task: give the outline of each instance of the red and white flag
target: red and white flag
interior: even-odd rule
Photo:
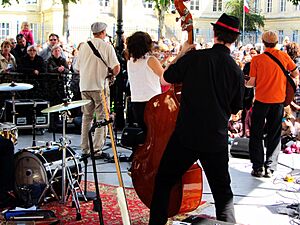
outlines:
[[[244,9],[245,13],[249,13],[250,11],[250,10],[247,0],[244,0]]]

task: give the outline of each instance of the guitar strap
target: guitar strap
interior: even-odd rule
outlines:
[[[287,79],[287,80],[291,85],[295,93],[296,89],[296,86],[293,80],[290,76],[288,72],[284,67],[280,61],[274,56],[270,53],[268,52],[264,52],[264,54],[265,54],[270,57],[270,58],[276,62],[283,72]]]
[[[106,68],[107,66],[110,71],[111,69],[104,60],[99,52],[95,47],[91,41],[89,41],[87,42],[90,47],[95,55],[102,60],[102,62],[105,64]]]

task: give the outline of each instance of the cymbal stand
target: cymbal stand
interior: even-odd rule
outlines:
[[[68,114],[67,110],[61,111],[61,113],[63,121],[63,128],[62,147],[62,191],[61,204],[65,204],[67,199],[66,197],[66,193],[69,189],[71,191],[72,199],[72,200],[75,204],[76,210],[76,219],[79,220],[81,219],[80,206],[78,198],[78,195],[74,185],[75,181],[72,176],[71,172],[69,168],[66,164],[66,152],[67,146],[66,129],[66,125]],[[68,180],[68,189],[66,189],[66,177]],[[82,190],[81,193],[83,194]]]
[[[15,91],[11,91],[12,95],[12,119],[13,119],[12,123],[15,124],[16,124],[15,117],[16,113],[15,104],[15,93],[16,95]]]
[[[36,103],[34,100],[33,106],[33,110],[32,125],[32,133],[33,137],[32,144],[33,147],[36,146]]]

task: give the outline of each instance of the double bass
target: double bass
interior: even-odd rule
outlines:
[[[150,99],[145,108],[144,119],[147,129],[147,135],[144,144],[139,146],[135,152],[132,164],[131,171],[132,182],[137,194],[143,203],[150,209],[154,187],[155,178],[161,159],[171,135],[175,129],[175,125],[180,106],[181,87],[172,85],[169,90]],[[202,194],[203,185],[202,180],[202,168],[196,163],[191,166],[191,167],[176,184],[171,190],[168,214],[169,217],[182,213],[193,211],[200,205]],[[183,0],[174,0],[175,6],[181,17],[181,25],[182,29],[188,31],[188,39],[189,43],[193,43],[193,33],[192,16],[183,3]]]

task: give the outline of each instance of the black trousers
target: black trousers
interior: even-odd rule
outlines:
[[[146,105],[147,102],[131,102],[132,106],[133,114],[133,121],[138,124],[138,127],[142,128],[145,133],[146,131],[146,126],[144,120],[144,113]]]
[[[283,112],[284,107],[283,104],[269,104],[256,101],[254,103],[251,119],[250,138],[249,143],[249,147],[250,159],[252,163],[252,168],[255,170],[265,167],[265,168],[269,168],[274,171],[276,170],[278,162],[278,158],[281,148],[281,135]],[[264,155],[263,138],[265,131],[267,135],[266,138],[266,159],[264,159]]]
[[[174,132],[171,137],[163,156],[157,173],[152,201],[150,211],[150,216],[149,225],[165,225],[168,219],[167,212],[169,201],[169,196],[171,189],[182,176],[191,166],[195,162],[199,159],[206,175],[210,187],[214,198],[216,211],[216,216],[218,220],[235,223],[235,219],[233,203],[233,194],[230,185],[231,181],[228,169],[228,163],[229,159],[227,146],[221,149],[215,149],[211,152],[202,152],[197,149],[191,149],[184,147],[179,134]]]
[[[14,146],[12,142],[11,141],[0,136],[0,147],[1,151],[0,160],[0,202],[3,201],[2,197],[5,197],[7,192],[10,191],[14,190],[14,186],[15,178],[14,180],[15,175],[14,170]]]

